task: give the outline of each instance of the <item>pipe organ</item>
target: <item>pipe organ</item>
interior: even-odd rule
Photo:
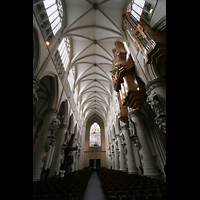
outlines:
[[[144,57],[145,61],[145,63],[150,64],[157,64],[166,63],[166,37],[161,33],[157,31],[150,28],[146,23],[146,22],[141,19],[138,23],[137,19],[129,12],[124,12],[122,16],[123,18],[124,25],[133,41],[142,53]]]
[[[122,42],[116,41],[115,44],[116,48],[112,50],[114,55],[114,60],[112,61],[114,68],[112,72],[112,77],[114,85],[114,89],[117,93],[116,94],[116,99],[118,110],[118,119],[124,122],[128,120],[128,111],[127,107],[140,110],[142,106],[146,100],[146,91],[144,83],[137,77],[135,76],[134,71],[134,63],[131,57],[129,56],[126,60],[126,55],[127,53]]]

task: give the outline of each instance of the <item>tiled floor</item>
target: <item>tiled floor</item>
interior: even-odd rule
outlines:
[[[101,187],[100,181],[96,171],[93,171],[92,173],[89,181],[85,192],[83,198],[83,200],[106,200],[104,193]]]

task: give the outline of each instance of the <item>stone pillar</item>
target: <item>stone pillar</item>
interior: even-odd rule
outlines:
[[[112,162],[112,157],[110,144],[109,143],[108,154],[108,164],[109,170],[111,168]]]
[[[112,169],[115,169],[115,158],[114,145],[112,141],[111,145],[111,149],[112,161]]]
[[[52,160],[54,152],[56,140],[54,138],[54,140],[51,145],[52,146],[49,153],[49,159],[47,167],[50,168],[51,168]],[[51,175],[48,176],[51,177]],[[58,171],[57,174],[58,176]],[[55,173],[55,172],[54,171],[54,173]]]
[[[55,140],[56,138],[55,137],[49,138],[52,136],[48,137],[50,136],[46,137],[50,140],[50,143],[48,142],[45,148],[47,150],[45,151],[49,151],[46,153],[46,156],[45,169],[50,168],[51,161],[52,157],[52,153],[54,150]]]
[[[78,141],[77,157],[77,170],[80,170],[81,169],[80,165],[81,161],[81,145]]]
[[[156,164],[156,161],[155,161],[151,151],[149,143],[147,137],[148,132],[147,131],[144,127],[143,123],[141,119],[141,115],[140,111],[133,109],[129,109],[129,115],[130,119],[134,122],[135,130],[138,137],[139,143],[139,151],[141,158],[142,165],[144,171],[144,175],[153,176],[157,176],[159,175]]]
[[[74,151],[74,171],[77,171],[77,151]]]
[[[75,171],[79,170],[79,144],[81,143],[77,143],[77,150],[75,152]]]
[[[117,143],[118,145],[118,140],[116,139],[115,138],[114,145],[115,159],[115,168],[113,169],[118,170],[119,170],[119,149]]]
[[[77,154],[77,150],[73,150],[73,159],[72,168],[72,172],[76,170],[76,164],[77,158],[76,160]],[[77,145],[77,137],[76,139],[74,136],[73,141],[72,147],[76,147]]]
[[[33,104],[35,104],[38,100],[37,93],[36,92],[39,88],[38,84],[39,82],[38,78],[34,76],[33,77]]]
[[[72,172],[75,171],[75,151],[71,151],[73,152],[71,153],[73,157],[73,162],[71,166],[72,168]]]
[[[120,166],[120,170],[125,171],[126,171],[126,165],[124,152],[123,148],[121,144],[121,140],[120,139],[119,134],[120,133],[116,134],[117,141],[118,141],[119,155]]]
[[[165,80],[161,78],[156,78],[148,83],[145,87],[146,87],[146,94],[148,95],[147,99],[147,103],[151,106],[151,108],[155,113],[156,114],[155,121],[157,125],[158,123],[159,128],[166,133],[166,87]]]
[[[43,158],[45,155],[46,154],[45,147],[47,143],[47,136],[51,135],[51,127],[53,120],[54,120],[56,116],[57,118],[58,110],[54,108],[48,108],[47,111],[42,128],[41,129],[39,134],[38,139],[34,147],[33,152],[33,179],[35,180],[39,180],[40,178],[41,171],[43,166]]]
[[[125,123],[121,121],[120,122],[120,126],[125,139],[125,140],[127,151],[126,155],[128,167],[128,172],[134,174],[138,174],[138,173],[135,162],[134,155],[132,149],[132,143],[130,139],[130,136],[128,128],[127,122]]]
[[[49,175],[50,177],[54,175],[55,172],[57,172],[57,176],[59,174],[60,166],[61,162],[60,161],[62,158],[61,149],[62,151],[62,147],[64,140],[65,134],[67,130],[67,124],[61,124],[59,129],[58,134],[56,141],[55,147],[53,155],[53,159],[52,160],[50,173]]]

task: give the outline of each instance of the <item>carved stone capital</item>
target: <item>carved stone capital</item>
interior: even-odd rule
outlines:
[[[131,117],[133,116],[131,115],[137,116],[141,116],[141,112],[140,111],[135,109],[130,109],[132,110],[129,110],[128,116]]]
[[[164,114],[158,114],[155,119],[156,124],[158,124],[160,129],[164,132],[166,133],[166,115]]]
[[[116,156],[120,157],[118,156],[120,156],[120,152],[119,148],[116,148]]]
[[[154,111],[156,115],[155,120],[156,124],[158,124],[160,129],[164,132],[166,133],[166,115],[163,113],[161,107],[162,109],[161,101],[159,96],[156,92],[152,92],[147,98],[147,101],[149,105],[150,105],[152,110]]]
[[[126,146],[123,146],[124,155],[128,154],[127,153],[127,149]]]
[[[120,121],[120,129],[123,130],[127,130],[128,128],[128,123],[123,123],[125,122]]]
[[[151,108],[156,114],[157,115],[161,113],[162,113],[161,106],[161,101],[159,95],[158,96],[156,92],[152,92],[147,98],[147,102],[151,107]]]
[[[67,144],[63,143],[61,147],[61,153],[65,153],[64,152],[67,147]]]
[[[134,145],[139,152],[140,148],[140,145],[138,136],[137,135],[132,137],[131,136],[132,142],[133,140]]]
[[[45,152],[48,152],[53,145],[55,145],[55,143],[56,137],[52,136],[47,136],[47,141],[45,147]]]
[[[115,134],[116,138],[119,137],[120,133],[117,133]]]
[[[157,78],[151,81],[145,86],[146,90],[146,94],[149,95],[153,89],[158,87],[162,87],[166,85],[166,81],[164,79],[160,78]]]
[[[68,128],[67,124],[62,124],[61,123],[60,128],[67,129]]]
[[[114,141],[116,145],[118,145],[118,141],[116,137],[115,140],[116,141]]]
[[[59,110],[52,107],[48,108],[47,108],[46,112],[49,113],[53,114],[57,116],[57,115],[59,111]]]
[[[47,136],[47,138],[50,142],[49,145],[54,145],[56,140],[56,137],[54,136]]]

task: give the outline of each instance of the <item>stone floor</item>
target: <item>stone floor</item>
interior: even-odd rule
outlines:
[[[101,185],[98,175],[96,171],[93,171],[90,178],[86,189],[83,197],[83,200],[106,200],[103,190],[101,186]]]

